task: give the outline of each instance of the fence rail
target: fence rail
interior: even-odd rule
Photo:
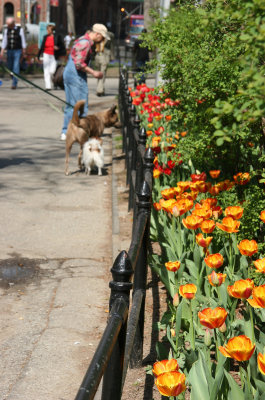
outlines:
[[[75,400],[93,400],[103,375],[102,400],[120,400],[128,367],[134,368],[141,366],[143,354],[144,318],[147,271],[147,258],[150,224],[153,165],[154,156],[150,148],[146,150],[146,134],[144,129],[140,129],[140,120],[133,105],[128,88],[128,73],[123,69],[120,73],[119,90],[119,106],[123,137],[123,150],[125,154],[125,162],[127,174],[126,179],[129,186],[129,200],[128,208],[133,210],[133,222],[131,243],[128,252],[122,251],[117,257],[111,269],[113,279],[109,284],[111,291],[109,305],[110,314],[108,322],[102,337],[77,394]],[[130,296],[132,301],[130,308]],[[130,294],[132,288],[132,296]]]

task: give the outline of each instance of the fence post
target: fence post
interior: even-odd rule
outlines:
[[[153,181],[154,157],[154,153],[152,148],[150,147],[146,150],[144,158],[144,180],[146,180],[150,186],[151,187],[153,187]]]
[[[120,400],[121,398],[122,379],[126,334],[127,320],[125,320],[121,329],[104,374],[102,393],[102,400]],[[110,301],[109,305],[110,311],[114,302],[117,298],[122,298],[127,304],[129,308],[130,291],[132,287],[132,283],[130,282],[133,271],[130,260],[126,251],[122,251],[117,257],[111,270],[113,278],[109,285],[111,289]]]
[[[143,347],[144,325],[145,296],[146,290],[147,268],[147,255],[149,236],[149,222],[148,220],[145,230],[141,247],[139,253],[135,269],[134,278],[133,296],[137,290],[143,290],[143,297],[141,309],[132,352],[130,360],[130,364],[131,368],[140,367],[142,363]],[[141,190],[137,193],[138,199],[139,199],[137,203],[138,207],[138,214],[143,213],[147,214],[150,220],[151,198],[151,191],[148,183],[144,180]]]

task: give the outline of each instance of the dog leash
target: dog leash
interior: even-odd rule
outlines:
[[[14,76],[23,81],[24,81],[29,84],[40,90],[46,94],[51,96],[62,102],[67,105],[73,108],[74,108],[74,106],[67,102],[63,100],[57,96],[49,92],[48,92],[44,89],[30,81],[22,76],[11,71],[4,65],[2,64],[0,64],[1,69],[8,73],[13,77]]]

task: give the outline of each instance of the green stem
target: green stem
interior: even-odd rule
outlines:
[[[248,311],[250,316],[251,324],[251,329],[252,335],[251,340],[253,344],[255,341],[255,336],[254,325],[253,312],[252,308],[249,303],[247,303]]]
[[[233,255],[232,256],[233,245],[231,235],[229,235],[229,264],[230,270],[232,274],[232,278],[234,274],[234,270]]]
[[[180,217],[177,217],[177,221],[178,235],[178,245],[177,250],[179,259],[181,258],[183,251],[182,241],[181,237],[182,229],[181,231],[181,226]]]
[[[191,317],[191,346],[194,351],[195,351],[195,337],[194,330],[193,315],[192,306],[191,301],[189,301],[190,305]]]
[[[249,394],[251,394],[253,399],[253,394],[251,385],[248,371],[248,367],[247,362],[242,362],[240,366],[240,376],[241,380],[242,388],[245,388],[247,383],[247,385]],[[246,379],[245,378],[246,375]],[[244,381],[246,380],[246,382]]]
[[[214,337],[216,349],[216,359],[218,364],[219,358],[219,348],[220,342],[219,344],[219,339],[216,329],[214,329]]]
[[[196,237],[195,230],[194,229],[192,230],[193,234],[193,239],[192,248],[192,252],[194,252]]]
[[[222,298],[220,292],[220,286],[216,286],[218,287],[215,287],[216,291],[217,291],[219,304],[222,305],[223,303]]]
[[[244,368],[240,365],[239,367],[240,377],[242,389],[244,390],[244,386],[245,382],[244,377]]]

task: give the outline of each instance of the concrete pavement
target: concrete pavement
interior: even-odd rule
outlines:
[[[112,151],[111,130],[104,133],[104,145],[106,170],[102,178],[95,175],[88,176],[77,170],[78,144],[72,149],[70,161],[71,176],[64,176],[64,142],[59,140],[62,122],[62,103],[43,93],[20,82],[17,91],[10,90],[10,81],[6,76],[0,89],[0,141],[0,216],[1,224],[0,247],[0,360],[0,400],[70,400],[74,398],[106,324],[109,293],[110,268],[112,264]],[[118,79],[107,79],[106,88],[107,97],[95,97],[95,80],[90,77],[88,81],[90,89],[89,103],[91,112],[106,107],[117,101]],[[53,93],[64,99],[64,91],[53,91]],[[33,80],[43,87],[43,78]]]

